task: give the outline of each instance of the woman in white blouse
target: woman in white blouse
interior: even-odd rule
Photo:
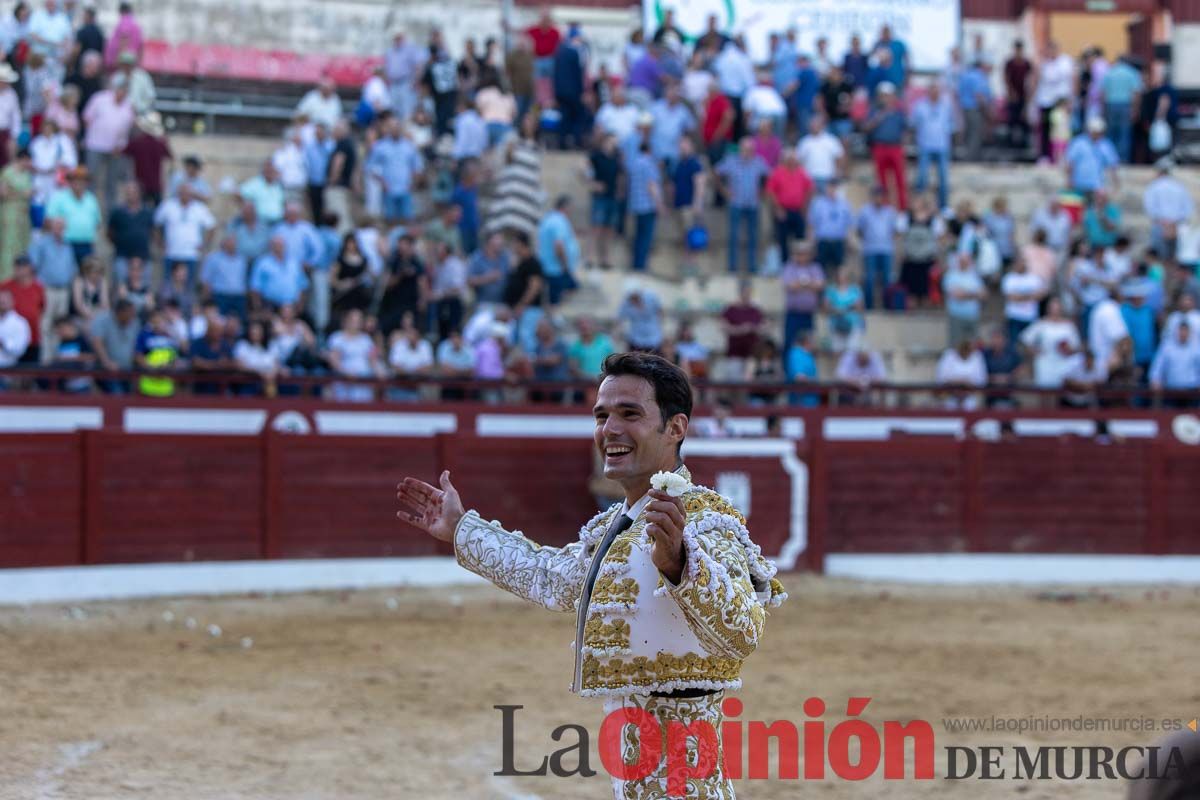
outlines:
[[[1076,324],[1063,313],[1061,301],[1055,296],[1046,301],[1045,314],[1021,333],[1019,340],[1029,351],[1033,357],[1034,384],[1044,388],[1060,388],[1066,375],[1071,368],[1073,356],[1081,349],[1081,341]]]
[[[233,351],[235,361],[240,369],[257,374],[261,379],[265,396],[274,397],[277,392],[277,379],[280,374],[287,374],[282,365],[279,352],[270,347],[269,335],[265,324],[259,320],[252,320],[246,328],[246,338],[237,342]]]

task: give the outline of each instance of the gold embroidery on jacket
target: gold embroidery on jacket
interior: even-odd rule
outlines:
[[[602,660],[590,655],[586,656],[583,663],[583,684],[585,689],[643,686],[674,680],[727,682],[737,680],[742,661],[720,656],[704,656],[689,652],[681,656],[661,652],[654,658],[636,656],[630,659],[612,658]]]
[[[614,648],[630,648],[630,627],[628,622],[622,619],[615,619],[605,624],[601,615],[594,615],[586,622],[584,637],[584,645],[599,650]]]

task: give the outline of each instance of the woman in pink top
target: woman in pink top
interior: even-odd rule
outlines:
[[[139,63],[142,61],[144,41],[142,31],[134,16],[132,5],[128,3],[121,3],[119,7],[119,20],[114,28],[106,45],[104,59],[106,66],[111,69],[116,65],[121,52],[132,52],[137,54]]]
[[[769,118],[761,121],[758,127],[758,131],[754,138],[755,152],[773,169],[779,162],[782,147],[779,137],[776,135],[773,120]]]
[[[1032,242],[1024,247],[1022,251],[1022,257],[1026,264],[1028,272],[1040,278],[1044,286],[1054,288],[1059,259],[1058,253],[1047,245],[1045,231],[1039,229],[1034,232]]]

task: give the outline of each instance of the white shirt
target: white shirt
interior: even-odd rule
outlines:
[[[753,117],[769,117],[784,116],[786,112],[786,106],[782,98],[774,87],[760,84],[747,91],[743,97],[743,110]]]
[[[1075,324],[1069,320],[1060,320],[1040,319],[1025,329],[1020,336],[1021,343],[1035,351],[1033,366],[1035,384],[1040,387],[1051,388],[1060,388],[1072,364],[1072,360],[1081,343]],[[1070,349],[1070,353],[1064,353],[1059,349],[1065,346]]]
[[[1073,225],[1070,215],[1065,208],[1059,208],[1057,214],[1052,214],[1049,207],[1043,207],[1035,211],[1030,224],[1030,231],[1043,230],[1046,235],[1046,245],[1061,252],[1066,250],[1070,243],[1071,232]]]
[[[470,108],[458,114],[454,120],[454,143],[453,154],[454,158],[460,160],[470,157],[480,157],[488,148],[488,136],[487,127],[481,116],[474,109]]]
[[[1074,63],[1072,58],[1064,53],[1060,53],[1055,59],[1042,63],[1039,68],[1039,79],[1034,99],[1039,108],[1050,108],[1060,99],[1071,98],[1074,73]]]
[[[1037,318],[1038,304],[1037,300],[1017,300],[1008,298],[1020,295],[1039,295],[1043,290],[1043,284],[1040,278],[1030,273],[1017,273],[1013,272],[1006,275],[1001,282],[1001,290],[1006,299],[1005,308],[1005,314],[1007,318],[1026,322],[1031,322]]]
[[[341,101],[336,92],[331,93],[327,98],[322,96],[318,89],[313,89],[304,95],[297,107],[297,111],[306,115],[312,123],[324,123],[328,129],[332,129],[335,124],[342,116],[342,108]]]
[[[1109,278],[1102,268],[1092,258],[1075,258],[1072,263],[1072,284],[1080,302],[1087,307],[1094,305],[1109,296],[1109,290],[1105,285]]]
[[[1164,324],[1161,340],[1176,340],[1178,326],[1185,321],[1189,324],[1191,341],[1200,344],[1200,310],[1194,309],[1189,312],[1175,311],[1168,315]]]
[[[817,135],[809,134],[802,138],[797,146],[797,156],[809,176],[815,180],[829,180],[836,176],[838,160],[843,157],[845,151],[840,140],[826,130]]]
[[[1200,225],[1180,225],[1176,231],[1176,258],[1182,264],[1193,265],[1200,261]]]
[[[275,350],[251,343],[247,340],[241,340],[236,343],[233,351],[233,355],[238,365],[247,370],[258,373],[268,373],[278,369],[280,365],[280,354]]]
[[[390,91],[386,82],[383,78],[374,74],[364,85],[362,99],[377,112],[391,109],[392,100]]]
[[[299,145],[289,140],[272,154],[272,163],[279,172],[280,176],[280,183],[287,189],[297,189],[304,188],[307,184],[307,169],[303,152]]]
[[[1103,269],[1106,275],[1107,280],[1118,283],[1132,272],[1132,259],[1129,252],[1121,253],[1112,248],[1108,248],[1104,252],[1102,258]]]
[[[1185,345],[1172,338],[1163,341],[1156,353],[1149,372],[1149,379],[1152,385],[1159,385],[1167,389],[1195,389],[1200,387],[1200,346],[1190,339]]]
[[[0,367],[12,367],[29,347],[31,340],[31,331],[27,320],[13,309],[0,317]]]
[[[410,344],[407,338],[402,336],[393,343],[389,355],[389,363],[399,374],[411,374],[430,367],[434,364],[434,356],[432,348],[429,342],[423,339],[419,339],[415,346]]]
[[[709,88],[715,79],[712,73],[707,70],[695,70],[689,69],[684,74],[681,85],[681,94],[690,105],[697,109],[703,109],[707,98]]]
[[[617,106],[610,103],[606,104],[599,109],[595,122],[597,127],[615,135],[620,142],[635,132],[638,117],[641,112],[634,104],[626,102],[623,106]]]
[[[61,55],[62,44],[72,36],[72,24],[66,13],[60,9],[51,15],[46,9],[42,8],[33,12],[29,20],[29,27],[30,35],[50,43],[50,51],[34,46],[37,51],[56,58]]]
[[[20,102],[16,93],[10,86],[0,85],[0,131],[7,131],[14,142],[19,137],[23,127],[23,123]]]
[[[339,374],[356,377],[370,377],[373,373],[373,360],[375,345],[370,336],[365,333],[350,335],[342,331],[337,331],[328,338],[327,346],[330,351],[338,354],[340,367]]]
[[[987,383],[986,363],[982,353],[978,350],[974,350],[964,359],[956,348],[948,348],[939,359],[936,370],[936,381],[940,384],[965,384],[982,387]]]
[[[1112,353],[1117,343],[1130,335],[1128,329],[1121,313],[1119,305],[1111,298],[1098,303],[1093,309],[1089,318],[1088,331],[1088,344],[1097,361],[1107,366]]]
[[[1181,181],[1169,175],[1163,175],[1152,181],[1143,194],[1144,211],[1151,220],[1178,223],[1188,220],[1194,212],[1194,203],[1186,188]]]
[[[191,260],[198,259],[206,232],[216,226],[216,221],[206,205],[193,199],[185,208],[177,198],[169,198],[160,205],[155,214],[154,223],[164,229],[165,254],[168,259]]]

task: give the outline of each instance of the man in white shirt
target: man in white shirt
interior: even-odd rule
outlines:
[[[1181,321],[1175,328],[1174,336],[1164,338],[1152,362],[1148,376],[1151,387],[1156,391],[1167,390],[1194,390],[1200,387],[1200,344],[1193,338],[1190,325],[1185,321]]]
[[[1047,43],[1041,62],[1037,69],[1034,101],[1040,114],[1040,157],[1048,159],[1050,155],[1050,113],[1058,102],[1063,99],[1070,100],[1075,94],[1075,68],[1073,59],[1069,55],[1060,52],[1056,42],[1051,41]]]
[[[1194,213],[1194,202],[1183,183],[1171,174],[1174,164],[1168,156],[1157,162],[1158,175],[1147,187],[1143,196],[1144,211],[1151,221],[1151,246],[1160,257],[1168,257],[1172,252],[1177,236],[1178,227],[1188,221]]]
[[[154,221],[164,243],[166,270],[169,274],[175,263],[187,263],[189,272],[189,285],[194,285],[196,268],[201,253],[207,249],[212,232],[216,226],[216,220],[206,205],[195,197],[190,184],[184,183],[179,186],[178,195],[164,201],[155,212]]]
[[[287,132],[284,143],[272,154],[271,160],[279,175],[279,181],[290,197],[300,197],[307,187],[308,177],[300,125],[294,125]]]
[[[826,121],[823,115],[814,115],[810,125],[809,134],[802,138],[797,146],[797,155],[802,165],[814,182],[818,193],[822,192],[826,183],[839,177],[842,171],[845,155],[845,150],[840,140],[826,129]]]
[[[335,91],[335,85],[331,77],[323,77],[315,89],[311,90],[304,95],[297,107],[297,113],[305,115],[312,123],[324,123],[330,131],[342,116],[342,103]]]
[[[758,83],[746,92],[742,99],[743,110],[755,131],[763,121],[770,121],[778,134],[782,134],[786,123],[787,107],[779,93],[773,85],[770,74],[762,71],[758,78]]]
[[[972,410],[979,407],[979,396],[976,390],[986,386],[988,379],[986,364],[983,354],[970,339],[959,340],[957,347],[947,348],[940,358],[936,368],[936,381],[938,385],[957,390],[947,392],[943,398],[947,409]]]
[[[23,357],[31,342],[31,331],[28,321],[15,310],[15,302],[11,292],[3,289],[0,293],[0,368],[12,367]]]
[[[1038,316],[1038,302],[1047,289],[1039,277],[1029,272],[1023,260],[1018,258],[1013,264],[1009,273],[1005,275],[1001,282],[1001,292],[1005,299],[1005,315],[1008,325],[1009,341],[1015,343],[1019,340],[1021,334]]]
[[[1088,345],[1098,362],[1108,368],[1112,354],[1119,342],[1130,335],[1118,303],[1111,298],[1106,298],[1094,306],[1088,319]]]
[[[49,61],[61,65],[65,60],[68,53],[68,48],[73,38],[72,24],[67,13],[59,7],[57,0],[46,0],[44,7],[33,12],[29,19],[29,33],[33,52],[40,54]]]
[[[623,141],[635,131],[640,110],[634,105],[628,102],[624,86],[619,85],[613,87],[610,102],[603,105],[596,114],[595,124],[599,129],[615,135],[619,141]]]
[[[885,382],[888,376],[882,358],[878,352],[867,349],[864,344],[856,348],[848,348],[842,355],[836,368],[835,377],[839,381],[851,384],[860,389],[864,390],[877,383]]]
[[[1030,220],[1030,234],[1038,230],[1044,231],[1046,236],[1046,244],[1060,254],[1066,253],[1069,247],[1073,225],[1070,215],[1057,196],[1052,196],[1048,204],[1037,209]]]

